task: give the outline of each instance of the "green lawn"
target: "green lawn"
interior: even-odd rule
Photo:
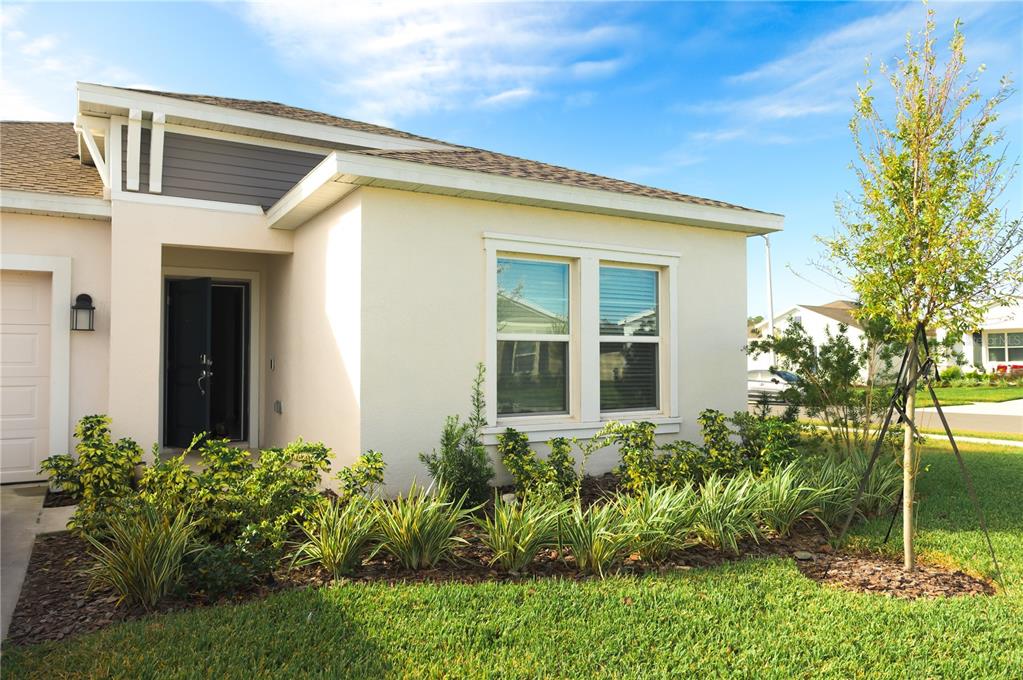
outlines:
[[[980,402],[1000,402],[1023,398],[1023,386],[972,386],[970,387],[936,387],[935,391],[943,406],[959,405]],[[918,406],[926,406],[931,404],[930,396],[925,392],[920,392],[917,397]]]
[[[248,605],[217,607],[126,624],[66,642],[4,651],[3,677],[243,678],[284,677],[660,677],[677,676],[884,678],[924,677],[1019,678],[1023,663],[1023,450],[964,445],[969,465],[983,497],[1009,592],[992,597],[910,602],[833,590],[805,580],[788,559],[748,560],[723,567],[657,576],[579,582],[551,580],[497,585],[341,585],[329,589],[293,591]],[[920,547],[928,558],[952,560],[981,573],[990,571],[983,542],[948,449],[934,447],[925,454],[928,470],[921,482]],[[880,519],[860,528],[856,542],[874,547],[887,524]]]

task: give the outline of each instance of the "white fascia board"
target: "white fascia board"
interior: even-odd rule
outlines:
[[[168,124],[180,121],[199,121],[214,125],[237,129],[259,130],[269,133],[301,138],[323,140],[330,143],[390,150],[421,150],[426,149],[441,150],[454,148],[448,145],[367,132],[234,109],[90,83],[77,82],[77,90],[79,113],[83,108],[83,103],[91,103],[124,111],[137,108],[147,111],[159,111],[165,114]]]
[[[334,151],[268,211],[268,225],[277,228],[295,228],[304,220],[288,219],[288,214],[301,206],[306,197],[314,196],[327,182],[344,182],[357,185],[367,185],[568,210],[612,215],[758,234],[775,232],[783,228],[784,216],[729,208],[710,206],[568,186],[547,182],[506,177],[339,151]]]
[[[111,215],[110,201],[99,198],[71,196],[5,189],[0,191],[0,211],[71,217],[89,219],[110,219]]]

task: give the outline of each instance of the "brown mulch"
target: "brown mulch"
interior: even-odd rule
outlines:
[[[737,555],[698,545],[677,554],[661,565],[646,565],[635,555],[628,556],[619,572],[629,574],[675,572],[718,565],[750,557],[793,557],[803,575],[819,582],[860,592],[881,593],[902,598],[939,597],[995,593],[992,585],[962,572],[922,565],[914,574],[905,574],[897,562],[872,555],[834,554],[819,526],[805,521],[788,538],[743,542]],[[22,591],[11,622],[7,644],[21,645],[65,638],[101,629],[114,623],[139,618],[147,613],[118,605],[116,596],[110,590],[90,590],[90,576],[84,572],[93,564],[83,540],[67,532],[43,535],[36,539]],[[454,550],[454,559],[431,570],[412,571],[404,568],[382,553],[367,562],[349,579],[354,582],[417,583],[508,581],[548,577],[585,580],[576,570],[573,557],[551,549],[541,551],[526,574],[510,574],[489,566],[491,554],[472,528],[461,532],[467,544]],[[225,601],[238,602],[261,598],[273,592],[296,587],[322,586],[330,582],[329,573],[315,568],[288,570],[284,567],[269,581]],[[201,593],[189,593],[163,603],[156,612],[184,610],[214,604]],[[584,500],[595,500],[616,482],[610,477],[596,480],[583,489]]]
[[[996,590],[991,583],[959,570],[951,570],[934,565],[918,564],[913,572],[905,572],[900,561],[875,555],[815,554],[810,560],[797,560],[798,567],[805,576],[819,582],[855,592],[875,593],[903,599],[938,598],[968,595],[992,595]]]
[[[54,508],[71,506],[77,504],[77,499],[72,495],[63,491],[57,491],[48,488],[43,503],[43,508]]]

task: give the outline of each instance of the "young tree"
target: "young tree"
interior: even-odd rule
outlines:
[[[892,88],[892,111],[878,106],[871,81],[859,88],[851,127],[859,162],[854,163],[859,189],[836,207],[843,227],[823,242],[834,273],[845,277],[863,304],[858,312],[865,317],[884,319],[891,329],[891,338],[911,351],[907,413],[913,418],[915,389],[919,378],[920,354],[912,339],[919,323],[958,336],[979,326],[985,312],[994,305],[1008,303],[1023,281],[1023,227],[1018,217],[1010,219],[1000,200],[1016,167],[1006,162],[1003,132],[996,127],[999,106],[1013,93],[1005,77],[993,97],[983,99],[976,85],[981,71],[967,72],[963,35],[956,21],[944,64],[939,64],[934,44],[934,13],[929,9],[924,29],[916,39],[907,35],[906,56],[881,72]],[[904,568],[914,569],[913,528],[914,479],[918,464],[911,432],[907,427],[903,447],[904,485],[903,515]]]

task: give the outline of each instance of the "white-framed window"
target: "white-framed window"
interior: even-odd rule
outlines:
[[[1023,332],[988,332],[987,337],[988,350],[988,362],[1002,362],[1023,361]]]
[[[678,419],[676,348],[677,338],[676,298],[678,254],[539,238],[486,234],[484,240],[487,259],[487,391],[488,419],[491,426],[524,428],[545,423],[582,429],[612,419]]]

